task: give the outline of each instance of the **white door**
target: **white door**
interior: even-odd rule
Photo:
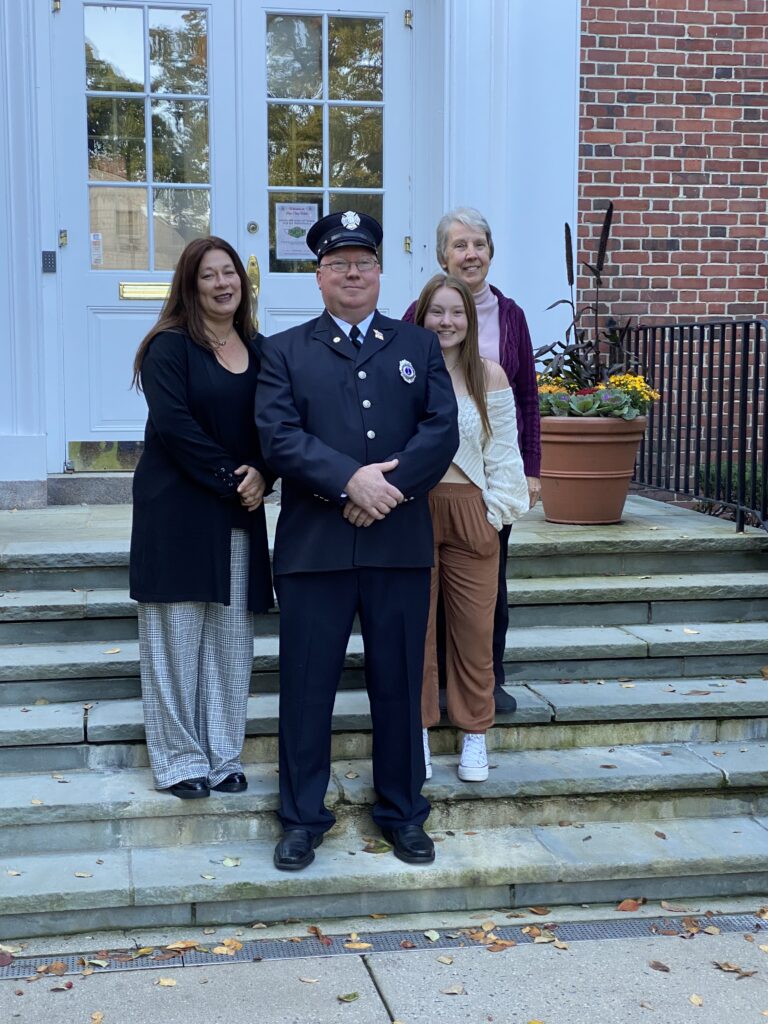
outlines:
[[[384,0],[355,0],[332,9],[317,0],[298,5],[257,3],[253,0],[117,0],[111,3],[69,1],[55,18],[53,80],[66,84],[54,98],[57,199],[60,229],[66,233],[59,257],[64,377],[63,456],[78,469],[131,468],[135,457],[126,443],[141,439],[146,414],[143,399],[130,389],[132,359],[139,341],[156,319],[179,252],[190,238],[213,232],[235,244],[259,289],[260,328],[271,334],[315,314],[321,308],[313,270],[302,236],[308,220],[322,213],[353,208],[374,214],[385,225],[381,309],[398,317],[412,297],[407,238],[411,233],[411,30],[405,26],[403,7]]]

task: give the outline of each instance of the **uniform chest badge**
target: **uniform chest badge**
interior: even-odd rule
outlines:
[[[360,217],[355,211],[346,211],[341,218],[341,223],[343,227],[349,230],[353,230],[360,226]]]
[[[375,338],[378,340],[384,340],[384,336],[382,332],[377,329],[374,329],[373,333]]]
[[[416,378],[415,370],[411,362],[406,359],[404,359],[399,362],[399,372],[402,379],[408,384],[412,384]]]

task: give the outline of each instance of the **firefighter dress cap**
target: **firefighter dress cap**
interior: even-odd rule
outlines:
[[[349,210],[344,212],[330,214],[320,219],[309,229],[306,239],[307,245],[316,255],[319,261],[327,252],[343,247],[365,247],[376,253],[383,237],[382,226],[373,218],[366,214]]]

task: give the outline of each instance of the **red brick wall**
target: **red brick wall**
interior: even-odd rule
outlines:
[[[768,279],[766,263],[768,228],[768,14],[766,0],[582,0],[579,197],[579,258],[593,260],[604,207],[610,198],[616,204],[603,297],[614,317],[635,315],[645,322],[768,315]],[[587,299],[583,275],[578,283],[581,301]]]

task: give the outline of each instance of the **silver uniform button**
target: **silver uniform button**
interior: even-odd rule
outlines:
[[[367,430],[367,435],[368,439],[374,439],[376,436],[375,431],[371,430],[369,430],[368,432]]]
[[[371,404],[370,400],[365,399],[367,400],[363,400],[362,405],[363,408],[367,409],[371,408]]]
[[[367,375],[366,371],[361,370],[359,371],[358,372],[358,378],[362,380],[366,379]]]
[[[337,336],[332,338],[332,340],[334,344],[337,344],[341,342],[341,338]]]

